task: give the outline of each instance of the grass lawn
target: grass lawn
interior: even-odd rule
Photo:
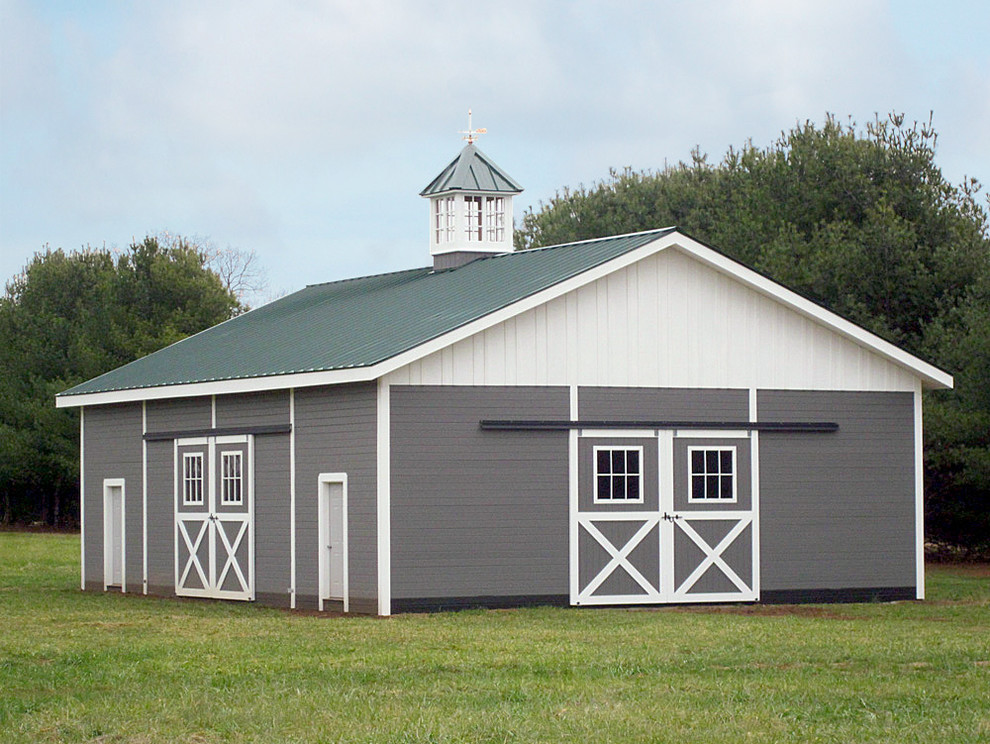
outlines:
[[[774,607],[668,608],[655,611],[537,609],[398,616],[390,619],[319,617],[232,603],[160,599],[78,591],[78,536],[0,532],[0,741],[5,742],[559,742],[990,742],[990,571],[932,566],[928,573],[928,602],[916,603]]]

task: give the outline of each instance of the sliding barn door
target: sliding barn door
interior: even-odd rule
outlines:
[[[250,436],[181,438],[175,442],[175,586],[177,595],[243,600],[254,600],[253,450]]]

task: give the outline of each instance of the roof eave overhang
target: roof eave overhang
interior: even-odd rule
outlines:
[[[522,193],[523,189],[492,189],[470,188],[458,186],[454,186],[445,188],[441,190],[430,192],[421,192],[420,195],[425,198],[432,198],[456,194],[471,194],[486,195],[497,194],[514,195]]]
[[[913,373],[927,390],[953,388],[952,376],[804,297],[682,233],[674,231],[660,235],[657,239],[524,298],[373,365],[332,370],[299,372],[270,376],[188,383],[110,391],[56,396],[56,406],[62,408],[209,395],[267,391],[291,388],[373,381],[419,359],[524,312],[633,264],[653,254],[669,248],[682,250],[719,272],[729,275],[756,291],[772,298]]]

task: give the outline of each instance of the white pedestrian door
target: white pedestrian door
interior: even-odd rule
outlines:
[[[324,554],[321,594],[321,599],[342,600],[344,596],[345,527],[344,522],[344,484],[340,482],[327,482],[323,484],[321,499],[321,509],[323,513],[321,520],[321,541]]]
[[[123,552],[124,548],[123,527],[123,483],[109,480],[104,483],[104,586],[123,587]]]
[[[244,600],[254,600],[253,449],[250,435],[178,439],[175,444],[175,586],[177,595]]]
[[[754,431],[658,431],[629,432],[601,431],[582,433],[578,440],[578,499],[572,506],[572,604],[629,604],[744,601],[759,600],[758,483],[758,437]]]

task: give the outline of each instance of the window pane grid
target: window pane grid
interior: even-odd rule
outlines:
[[[595,448],[594,462],[595,466],[595,501],[642,501],[641,481],[642,477],[641,466],[641,448]]]
[[[221,462],[221,504],[242,504],[242,455],[239,451],[229,453],[222,453]]]
[[[434,223],[435,239],[437,244],[454,241],[455,236],[455,201],[454,197],[437,198],[434,203]]]
[[[185,453],[183,457],[183,504],[202,504],[204,491],[203,484],[203,455],[199,453]]]
[[[735,501],[734,467],[735,448],[717,448],[713,449],[693,448],[689,450],[690,482],[690,490],[689,497],[691,501],[712,500]]]
[[[486,238],[490,241],[501,241],[504,237],[504,223],[505,219],[504,204],[504,197],[486,197]]]
[[[466,237],[469,242],[480,242],[482,239],[482,197],[478,196],[467,196],[465,199],[465,221]]]

